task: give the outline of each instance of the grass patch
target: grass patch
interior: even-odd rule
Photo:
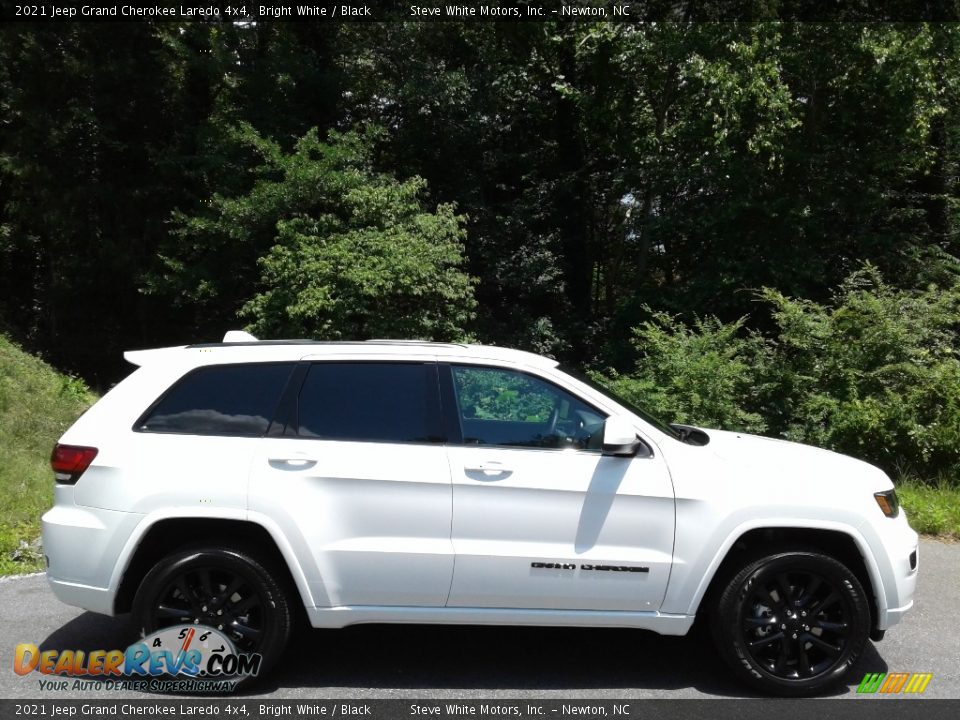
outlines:
[[[896,483],[896,490],[902,506],[906,511],[910,525],[919,533],[956,539],[960,539],[960,486],[943,479],[933,484],[924,484],[912,479],[902,479]]]
[[[51,507],[54,483],[49,463],[50,449],[62,433],[96,398],[82,381],[59,373],[42,361],[26,353],[0,334],[0,576],[42,570],[43,560],[39,540],[41,514]]]

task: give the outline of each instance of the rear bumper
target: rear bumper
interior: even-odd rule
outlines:
[[[47,579],[55,595],[65,603],[100,613],[113,614],[113,602],[118,582],[118,560],[129,538],[143,517],[137,513],[128,513],[74,505],[72,486],[56,486],[55,506],[42,517],[42,538],[47,567]]]
[[[51,576],[48,571],[47,576],[48,583],[56,597],[62,602],[69,605],[104,614],[114,615],[114,593],[108,588],[102,588],[68,582]]]

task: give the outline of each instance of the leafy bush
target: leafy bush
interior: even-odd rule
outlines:
[[[763,417],[755,410],[761,388],[757,381],[757,368],[765,365],[766,345],[759,335],[743,332],[744,318],[727,325],[712,317],[696,318],[689,327],[676,317],[663,312],[655,312],[651,319],[633,330],[633,344],[641,355],[634,371],[626,376],[611,371],[608,379],[594,372],[593,377],[627,399],[670,421],[762,433],[767,428]]]
[[[839,288],[829,306],[791,299],[768,289],[762,294],[773,306],[778,332],[774,347],[772,374],[779,382],[774,391],[780,411],[770,426],[786,437],[827,447],[868,460],[890,471],[907,471],[928,477],[958,466],[957,449],[960,445],[960,364],[956,355],[960,301],[960,288],[941,289],[933,285],[919,292],[897,290],[884,282],[875,268],[868,266],[850,276]]]
[[[918,292],[896,289],[884,282],[876,268],[868,265],[848,277],[827,305],[791,298],[767,288],[760,295],[771,306],[775,329],[768,338],[744,331],[744,319],[725,324],[714,318],[697,318],[689,325],[661,312],[634,330],[634,343],[642,357],[629,375],[612,374],[606,382],[630,399],[673,421],[769,434],[832,449],[867,460],[894,474],[907,473],[922,477],[960,477],[960,359],[956,356],[960,331],[960,285],[943,288],[932,285]]]

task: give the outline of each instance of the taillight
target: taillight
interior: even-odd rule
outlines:
[[[51,464],[55,477],[57,483],[74,484],[89,466],[98,453],[98,448],[55,444],[51,456]]]

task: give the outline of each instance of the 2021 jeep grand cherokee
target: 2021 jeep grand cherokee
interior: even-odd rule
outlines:
[[[871,636],[876,640],[912,606],[919,548],[886,474],[863,462],[812,447],[729,432],[667,426],[534,354],[491,347],[394,341],[347,343],[257,340],[243,333],[228,333],[225,342],[126,353],[137,368],[68,429],[54,451],[55,504],[42,520],[50,586],[62,601],[105,614],[133,612],[144,633],[190,622],[222,628],[242,651],[260,652],[264,668],[275,662],[287,641],[297,603],[315,627],[391,622],[633,627],[683,636],[699,613],[708,614],[719,652],[738,676],[766,693],[810,695],[842,680]]]

